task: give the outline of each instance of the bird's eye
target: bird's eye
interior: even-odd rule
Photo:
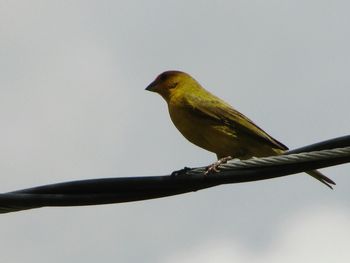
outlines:
[[[174,82],[169,85],[169,89],[175,88],[178,84],[178,82]]]

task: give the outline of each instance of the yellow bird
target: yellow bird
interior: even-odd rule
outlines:
[[[283,154],[288,148],[283,144],[273,138],[255,124],[249,119],[222,100],[203,88],[196,80],[186,73],[178,71],[166,71],[159,75],[145,90],[156,92],[161,95],[167,103],[170,116],[173,123],[186,139],[198,146],[216,154],[219,160],[226,160],[230,158],[248,159],[254,157],[263,157]],[[335,184],[332,180],[317,171],[310,171],[309,174],[317,179],[331,188],[330,184]]]

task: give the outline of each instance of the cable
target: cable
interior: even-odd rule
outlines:
[[[339,148],[327,150],[308,152],[304,153],[273,156],[258,158],[255,157],[247,160],[234,159],[219,165],[220,170],[225,171],[230,171],[245,168],[261,167],[268,166],[281,165],[293,163],[293,164],[300,163],[307,161],[323,160],[331,158],[335,158],[348,156],[350,153],[350,147],[346,147],[342,148]],[[187,173],[192,174],[203,173],[206,169],[206,167],[200,167],[192,170]]]
[[[170,175],[156,176],[127,177],[107,178],[75,181],[46,185],[0,194],[0,213],[6,213],[48,206],[73,206],[96,205],[137,201],[163,197],[186,193],[224,184],[238,183],[269,179],[341,164],[350,162],[350,136],[344,136],[289,151],[284,155],[261,158],[255,158],[243,161],[233,160],[220,166],[220,172],[204,175],[204,167],[196,168],[186,168]]]

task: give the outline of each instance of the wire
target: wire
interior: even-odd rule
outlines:
[[[343,157],[350,155],[350,147],[345,147],[343,148],[339,148],[327,150],[318,151],[295,154],[282,155],[257,158],[255,157],[247,160],[243,160],[235,159],[225,162],[227,163],[220,164],[219,168],[223,171],[230,171],[245,168],[262,167],[269,166],[301,163],[307,161],[323,160],[325,159]],[[206,169],[206,167],[200,167],[192,170],[187,173],[192,174],[203,173]]]
[[[350,136],[344,136],[289,151],[285,155],[245,160],[233,160],[220,166],[220,172],[204,175],[204,167],[198,168],[186,168],[169,175],[159,176],[125,177],[95,179],[75,181],[46,185],[0,194],[0,213],[5,213],[48,206],[73,206],[96,205],[137,201],[163,197],[186,193],[224,184],[238,183],[269,179],[341,164],[350,162]]]

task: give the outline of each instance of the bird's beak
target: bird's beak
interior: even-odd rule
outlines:
[[[155,90],[155,88],[156,86],[154,81],[148,85],[145,90],[154,92]]]

